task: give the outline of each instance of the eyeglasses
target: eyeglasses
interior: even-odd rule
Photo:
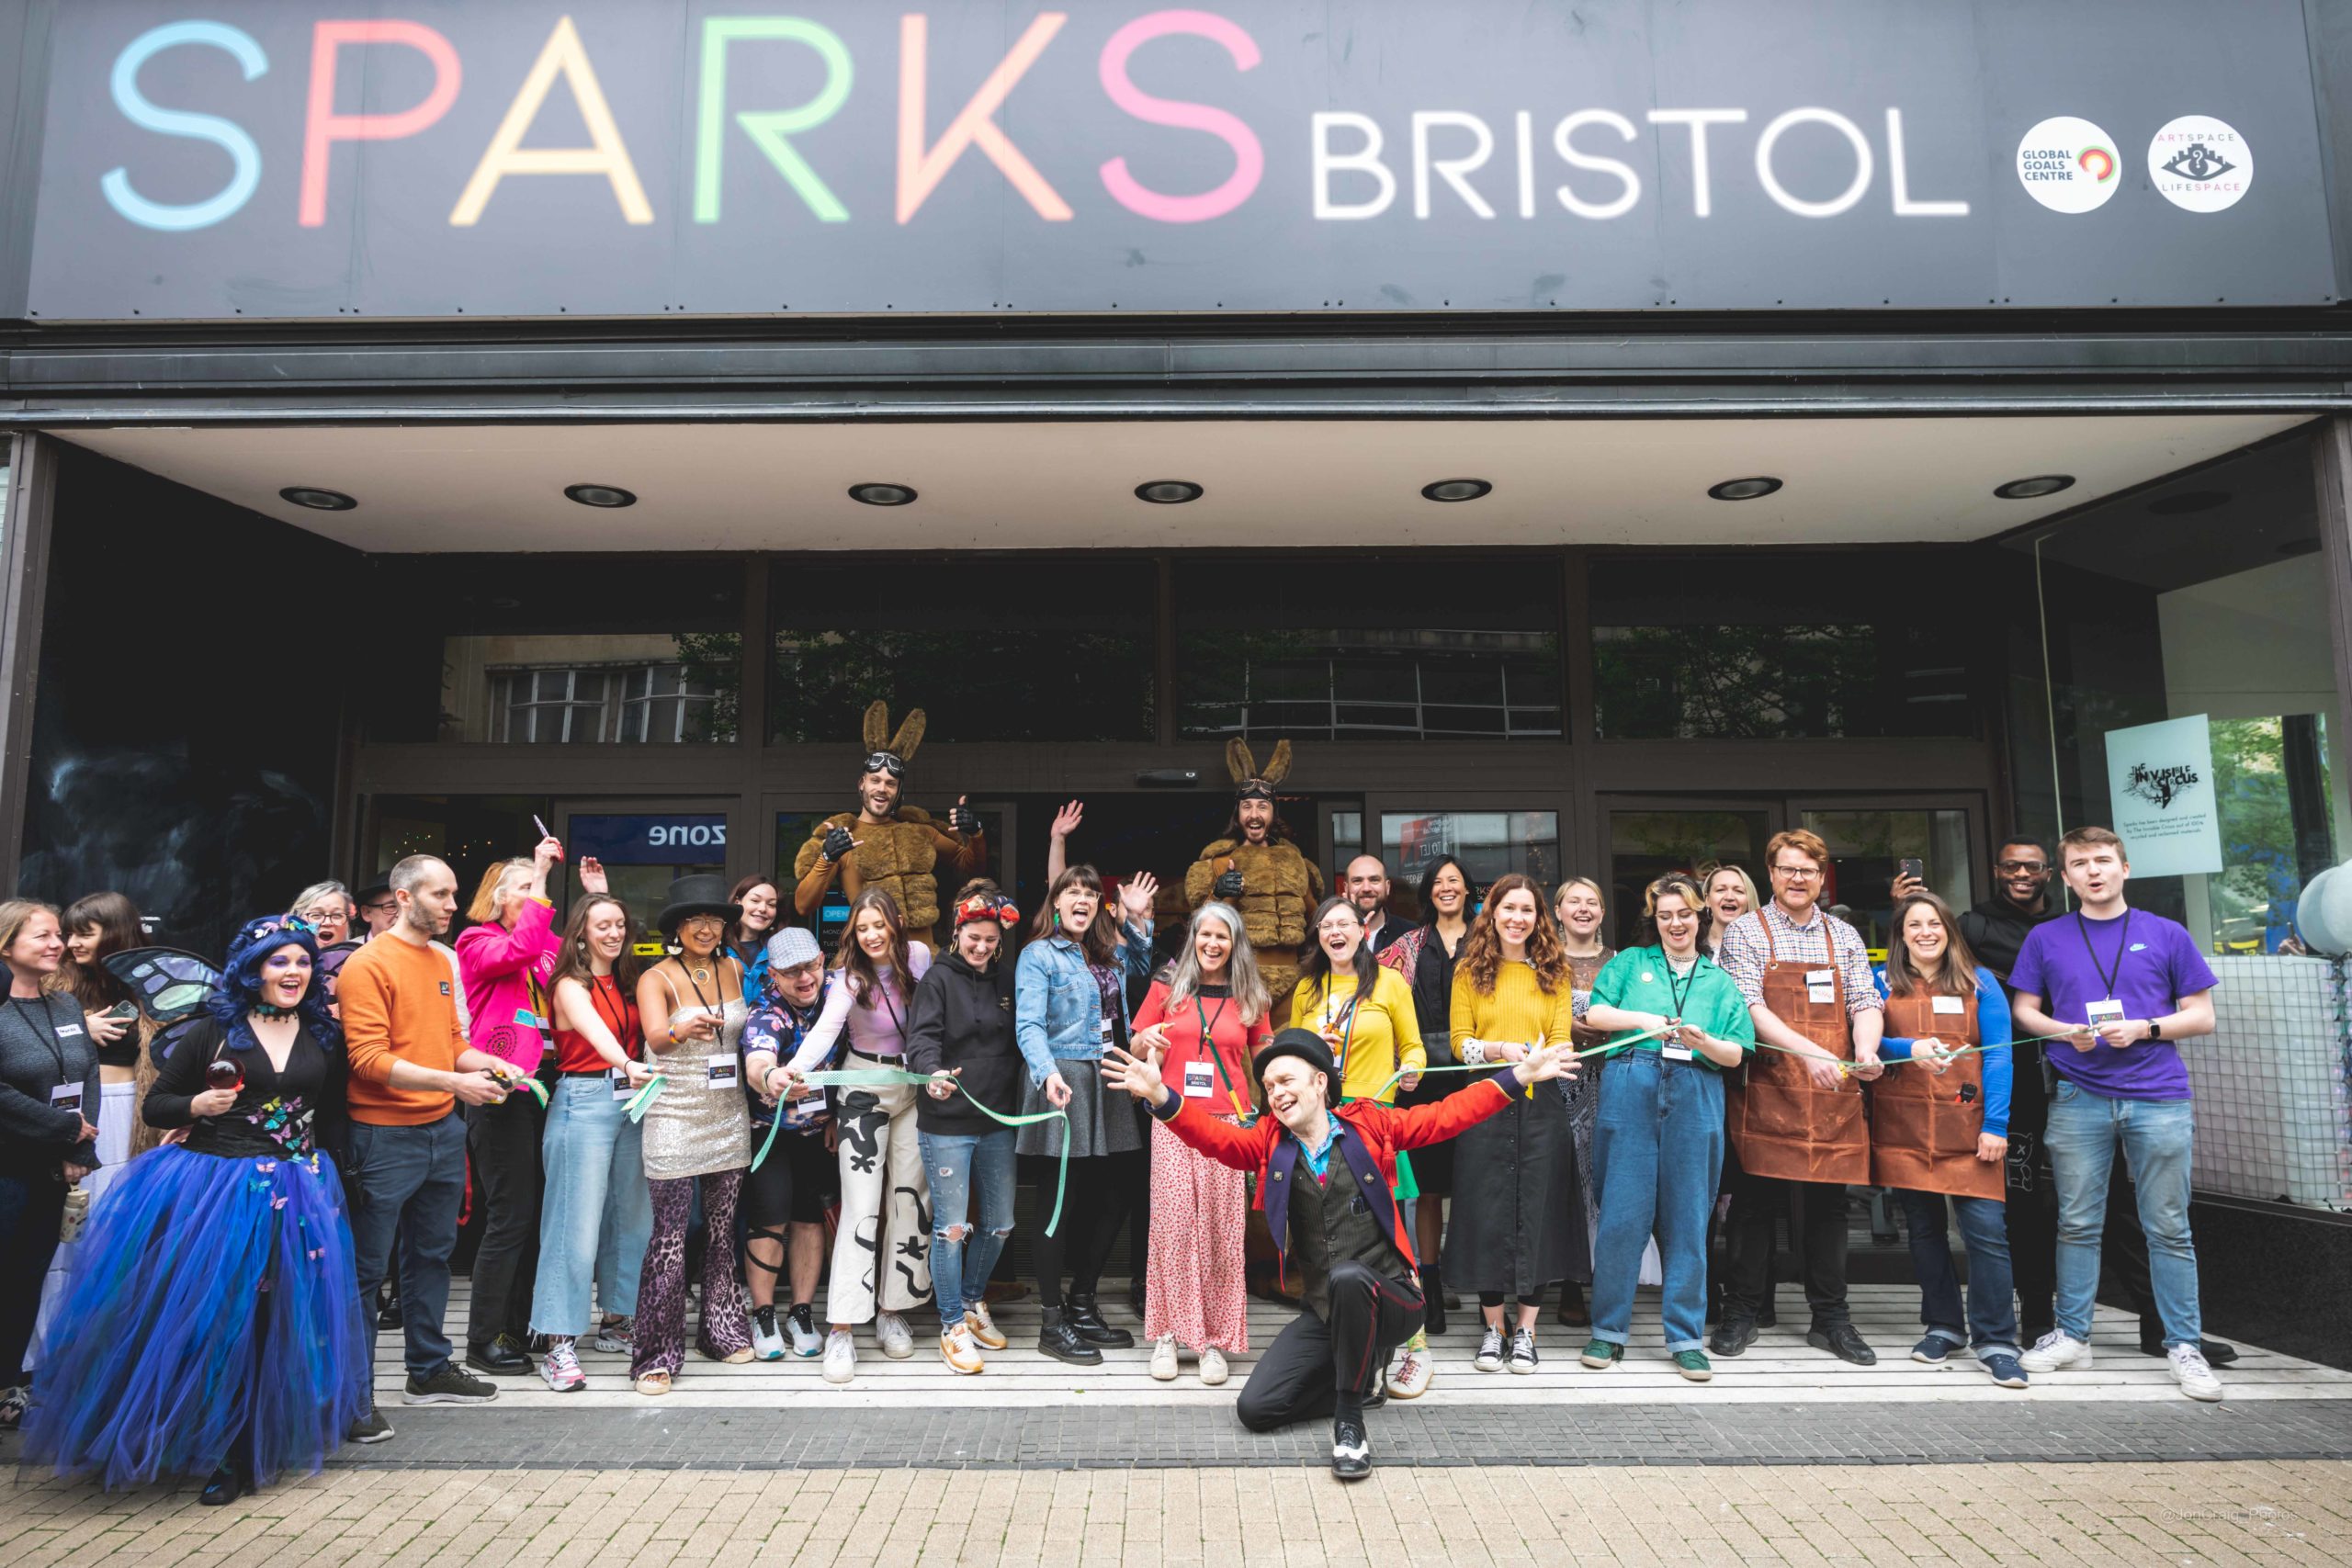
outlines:
[[[1771,873],[1774,876],[1798,882],[1818,880],[1824,874],[1816,867],[1797,867],[1781,864],[1771,867]]]
[[[1333,920],[1325,922],[1317,928],[1321,934],[1330,934],[1360,931],[1362,922],[1355,920]]]
[[[1996,863],[1996,869],[2002,873],[2014,874],[2040,874],[2047,872],[2050,868],[2047,863],[2037,861],[2004,860]]]

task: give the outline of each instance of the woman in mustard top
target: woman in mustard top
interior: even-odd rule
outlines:
[[[1479,1294],[1485,1327],[1474,1364],[1479,1371],[1532,1373],[1537,1367],[1534,1330],[1542,1292],[1554,1280],[1589,1279],[1590,1253],[1577,1182],[1569,1111],[1561,1095],[1514,1096],[1509,1108],[1462,1134],[1455,1142],[1454,1208],[1442,1262],[1446,1279]],[[1569,1040],[1574,1025],[1573,987],[1557,931],[1540,886],[1521,874],[1498,878],[1462,948],[1450,1009],[1453,1045],[1464,1063],[1503,1065],[1521,1060],[1532,1047]],[[1503,1307],[1507,1297],[1517,1301],[1516,1322],[1506,1337]]]
[[[1397,973],[1378,964],[1364,942],[1361,914],[1344,897],[1332,897],[1316,911],[1311,929],[1315,945],[1305,955],[1292,999],[1291,1026],[1314,1030],[1325,1039],[1340,1068],[1341,1102],[1363,1099],[1394,1104],[1398,1085],[1389,1082],[1399,1071],[1407,1074],[1400,1087],[1413,1089],[1426,1065],[1426,1054],[1409,984]],[[1400,1156],[1400,1187],[1410,1188],[1409,1173]],[[1400,1190],[1399,1197],[1413,1197],[1412,1190]]]

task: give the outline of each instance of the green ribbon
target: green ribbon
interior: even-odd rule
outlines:
[[[1422,1077],[1443,1073],[1494,1073],[1515,1064],[1487,1062],[1476,1064],[1454,1064],[1423,1067],[1417,1074],[1411,1070],[1401,1070],[1385,1080],[1374,1093],[1374,1098],[1385,1099],[1389,1090],[1408,1077]],[[1657,1038],[1669,1031],[1661,1027],[1593,1047],[1568,1053],[1569,1059],[1578,1060],[1609,1055],[1645,1041]]]
[[[2023,1037],[2005,1042],[1983,1043],[1952,1050],[1943,1058],[1947,1066],[1962,1056],[2029,1043],[2046,1043],[2073,1039],[2071,1032],[2057,1035],[2039,1037]],[[1775,1051],[1802,1057],[1810,1056],[1812,1053],[1781,1046],[1758,1039],[1753,1043],[1756,1048]],[[1899,1058],[1883,1058],[1879,1066],[1888,1068],[1921,1062],[1922,1058],[1912,1055]],[[1850,1072],[1854,1064],[1841,1061],[1838,1064],[1843,1076]]]
[[[641,1121],[653,1100],[657,1098],[666,1079],[666,1075],[656,1073],[647,1084],[634,1094],[625,1104],[625,1112],[629,1122],[638,1122]]]
[[[1064,1133],[1058,1165],[1056,1202],[1044,1232],[1049,1236],[1056,1232],[1066,1192],[1070,1138],[1066,1111],[1053,1108],[1038,1113],[1007,1114],[996,1111],[957,1085],[957,1089],[973,1108],[1003,1127],[1016,1128],[1055,1121],[1063,1122]],[[901,1069],[879,1068],[823,1069],[795,1075],[799,1085],[813,1088],[876,1088],[904,1084],[929,1086],[933,1076]],[[767,1157],[784,1120],[780,1111],[752,1161],[751,1169],[756,1171]]]

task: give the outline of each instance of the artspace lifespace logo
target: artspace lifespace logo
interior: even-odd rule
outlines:
[[[2091,212],[2108,203],[2123,182],[2116,141],[2096,123],[2077,117],[2059,116],[2042,119],[2027,131],[2017,148],[2017,173],[2028,194],[2046,209],[2069,215]],[[2207,115],[2186,115],[2169,121],[2151,139],[2146,158],[2151,186],[2175,205],[2191,212],[2217,213],[2237,203],[2250,186],[2253,171],[2252,151],[2229,124]]]

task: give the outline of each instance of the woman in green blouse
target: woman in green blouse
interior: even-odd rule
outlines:
[[[1644,908],[1658,940],[1618,953],[1596,976],[1585,1021],[1618,1040],[1661,1030],[1606,1056],[1594,1156],[1601,1191],[1594,1268],[1592,1337],[1579,1359],[1587,1368],[1606,1369],[1623,1360],[1642,1253],[1653,1234],[1660,1248],[1665,1280],[1661,1307],[1668,1349],[1683,1378],[1704,1382],[1713,1373],[1703,1350],[1706,1229],[1725,1148],[1723,1069],[1739,1065],[1755,1040],[1747,1009],[1733,981],[1702,953],[1708,911],[1699,885],[1685,874],[1659,876],[1646,890]]]

